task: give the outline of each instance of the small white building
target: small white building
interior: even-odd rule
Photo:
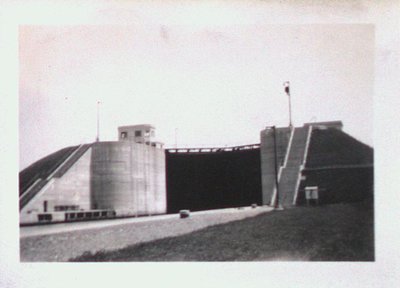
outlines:
[[[140,143],[144,144],[151,145],[158,148],[163,148],[163,142],[156,141],[155,134],[155,127],[149,124],[141,124],[139,125],[122,126],[118,127],[118,137],[119,141],[132,141],[136,143]]]

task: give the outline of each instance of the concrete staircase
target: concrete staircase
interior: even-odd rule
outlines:
[[[32,185],[20,196],[19,201],[20,210],[31,200],[32,200],[37,193],[44,187],[46,186],[49,181],[48,180],[39,178],[36,182]]]
[[[90,148],[92,144],[85,144],[78,147],[78,148],[75,153],[72,154],[70,158],[68,158],[66,162],[62,164],[53,176],[53,177],[60,178],[64,175],[81,156]]]
[[[28,203],[50,182],[53,177],[60,178],[64,175],[66,171],[71,168],[74,163],[90,148],[91,144],[84,144],[86,145],[81,145],[69,154],[68,156],[62,163],[55,166],[50,170],[49,174],[42,178],[38,178],[32,185],[22,192],[19,198],[19,202],[20,210]]]
[[[292,206],[294,202],[294,198],[296,194],[296,190],[298,185],[298,179],[300,174],[300,170],[303,163],[304,157],[307,147],[307,142],[309,127],[298,127],[295,128],[291,144],[290,143],[290,148],[286,164],[282,169],[281,176],[279,180],[279,201],[281,205],[285,207]]]

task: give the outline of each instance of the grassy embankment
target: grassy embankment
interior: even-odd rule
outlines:
[[[351,204],[339,204],[315,207],[303,207],[268,213],[239,221],[211,227],[182,236],[167,238],[131,246],[115,251],[107,252],[87,253],[70,261],[275,261],[290,261],[294,260],[307,261],[374,261],[374,244],[373,205],[369,202]]]

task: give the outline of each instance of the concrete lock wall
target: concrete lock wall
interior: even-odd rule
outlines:
[[[164,150],[144,144],[136,143],[129,141],[121,141],[117,142],[106,142],[96,143],[93,145],[92,164],[92,179],[91,183],[92,199],[92,209],[111,209],[115,210],[118,216],[145,215],[166,213],[165,165],[165,159]]]
[[[260,147],[261,163],[262,197],[262,205],[269,205],[271,201],[273,192],[275,185],[275,167],[274,142],[273,129],[266,129],[261,131],[260,136]],[[279,172],[279,166],[283,165],[290,136],[290,130],[287,126],[283,128],[276,128],[276,145],[277,155],[277,168]]]
[[[90,186],[91,168],[90,164],[92,151],[89,148],[82,157],[71,166],[70,168],[61,178],[53,177],[45,187],[21,210],[20,217],[20,222],[25,223],[38,222],[37,214],[46,212],[49,213],[56,211],[56,206],[77,206],[81,209],[85,210],[89,210],[91,206]]]

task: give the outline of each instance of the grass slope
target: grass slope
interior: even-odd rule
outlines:
[[[359,141],[342,131],[332,128],[325,130],[314,129],[312,133],[306,164],[306,168],[315,168],[329,166],[352,165],[364,165],[373,164],[373,149],[367,145]]]
[[[102,251],[94,254],[86,253],[81,256],[69,261],[194,261],[297,261],[374,261],[373,205],[369,202],[353,204],[339,204],[315,207],[302,207],[281,211],[263,214],[256,217],[211,227],[182,236],[163,239],[131,246],[120,250],[107,252]]]

